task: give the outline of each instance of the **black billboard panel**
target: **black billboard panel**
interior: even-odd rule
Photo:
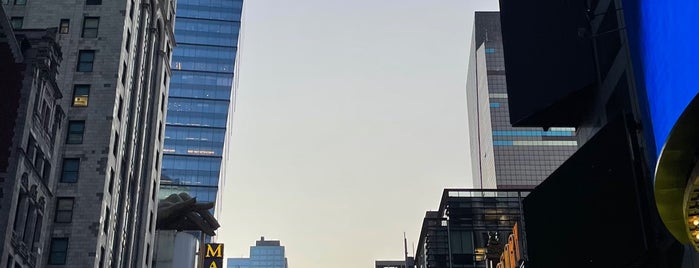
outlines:
[[[532,267],[624,267],[645,255],[648,249],[648,245],[654,243],[644,226],[648,225],[643,215],[648,210],[650,182],[637,175],[630,140],[623,120],[619,119],[603,128],[523,200],[526,237],[529,259]]]
[[[506,77],[511,123],[516,126],[576,126],[585,107],[585,100],[591,96],[591,90],[596,84],[597,78],[595,68],[592,40],[589,34],[589,14],[587,5],[589,1],[575,0],[542,0],[536,1],[500,0],[500,14],[505,60]]]

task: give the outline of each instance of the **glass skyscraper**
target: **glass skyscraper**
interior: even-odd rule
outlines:
[[[228,116],[233,95],[234,66],[241,23],[243,0],[177,0],[175,35],[177,44],[174,50],[171,64],[172,74],[168,99],[160,190],[160,198],[165,197],[173,193],[186,192],[201,202],[211,202],[216,201]]]
[[[467,82],[467,100],[472,167],[474,183],[474,187],[489,189],[526,189],[533,188],[547,177],[577,150],[576,128],[551,128],[546,130],[539,128],[512,127],[510,121],[504,57],[499,12],[475,12],[475,18]]]
[[[250,247],[250,258],[228,258],[227,263],[227,268],[288,268],[287,260],[285,256],[285,249],[283,245],[282,247],[279,240],[266,240],[262,236],[260,240],[256,241],[256,245]]]

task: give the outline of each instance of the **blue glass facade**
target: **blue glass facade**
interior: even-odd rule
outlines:
[[[173,193],[186,192],[200,201],[207,202],[214,202],[217,195],[229,108],[231,101],[234,70],[242,12],[243,0],[177,0],[175,38],[178,44],[173,51],[171,66],[172,72],[168,101],[163,154],[160,196],[165,197]]]

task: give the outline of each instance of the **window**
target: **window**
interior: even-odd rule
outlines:
[[[69,121],[68,126],[68,133],[66,143],[69,144],[82,144],[83,140],[83,136],[85,128],[85,121]]]
[[[157,171],[159,164],[159,151],[156,151],[155,158],[155,163],[154,161],[155,168]]]
[[[127,36],[125,42],[125,50],[128,52],[130,48],[130,44],[131,34],[129,30],[127,30]]]
[[[105,254],[105,250],[104,246],[102,246],[100,252],[100,257],[99,268],[103,268],[105,263],[105,260],[107,256]]]
[[[75,107],[87,107],[89,98],[90,85],[74,85],[72,106]]]
[[[28,139],[27,147],[25,153],[26,151],[26,158],[30,161],[32,161],[36,152],[36,141],[34,137],[30,135]]]
[[[100,17],[84,17],[83,23],[82,36],[82,37],[87,38],[94,38],[98,36],[99,18]]]
[[[158,188],[155,181],[153,181],[152,188],[152,194],[151,198],[154,202],[155,201],[156,193],[156,192]]]
[[[123,97],[120,96],[119,98],[118,107],[118,112],[117,116],[121,121],[123,106]]]
[[[130,6],[129,15],[130,19],[133,20],[134,9],[135,3],[133,0],[130,2]]]
[[[95,51],[93,50],[80,50],[79,52],[79,56],[77,68],[77,71],[82,72],[92,72],[93,70],[93,65],[95,57]]]
[[[127,65],[125,61],[123,64],[121,79],[121,82],[124,87],[126,85],[127,71]]]
[[[118,132],[115,132],[115,137],[113,147],[113,155],[116,157],[118,153],[119,147],[119,136]]]
[[[108,233],[109,227],[110,211],[109,207],[106,207],[105,215],[105,219],[103,228],[103,232],[106,234]]]
[[[113,188],[115,172],[114,171],[111,167],[110,169],[110,174],[108,187],[108,191],[111,195],[113,192]]]
[[[23,17],[11,17],[11,19],[10,20],[12,29],[16,30],[21,29],[22,29],[23,23]]]
[[[40,148],[37,148],[33,162],[34,167],[37,171],[41,171],[43,169],[44,155]]]
[[[164,93],[161,93],[161,99],[160,108],[161,112],[164,112],[165,101],[165,97]]]
[[[61,175],[60,182],[69,183],[73,183],[77,182],[79,173],[80,162],[80,158],[65,158],[63,161],[62,171]]]
[[[68,223],[72,222],[73,211],[74,205],[74,198],[70,197],[58,197],[57,202],[55,220],[56,223]]]
[[[16,5],[26,5],[26,0],[15,0],[14,3]]]
[[[49,160],[47,158],[44,162],[44,164],[42,174],[42,181],[47,184],[50,177],[51,171],[51,165]]]
[[[68,238],[52,238],[51,240],[48,265],[63,265],[66,263],[66,259],[68,246]]]
[[[70,21],[69,19],[62,19],[60,20],[59,29],[59,33],[61,34],[65,34],[69,33]]]
[[[100,5],[102,4],[102,0],[86,0],[86,5]]]
[[[42,117],[42,124],[47,133],[50,127],[51,111],[51,109],[47,101],[45,99],[43,102],[41,115]]]

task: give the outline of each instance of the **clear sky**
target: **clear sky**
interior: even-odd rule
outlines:
[[[224,191],[219,242],[225,243],[225,257],[249,256],[249,247],[261,236],[271,239],[279,239],[286,248],[290,268],[345,267],[349,268],[372,267],[375,259],[401,259],[403,250],[403,232],[407,233],[412,255],[425,211],[437,209],[443,187],[467,187],[471,186],[465,99],[466,74],[474,10],[497,10],[497,0],[247,0],[245,7],[244,37],[241,42],[237,107],[234,119],[232,139],[228,141],[233,154],[226,164],[230,171]]]

